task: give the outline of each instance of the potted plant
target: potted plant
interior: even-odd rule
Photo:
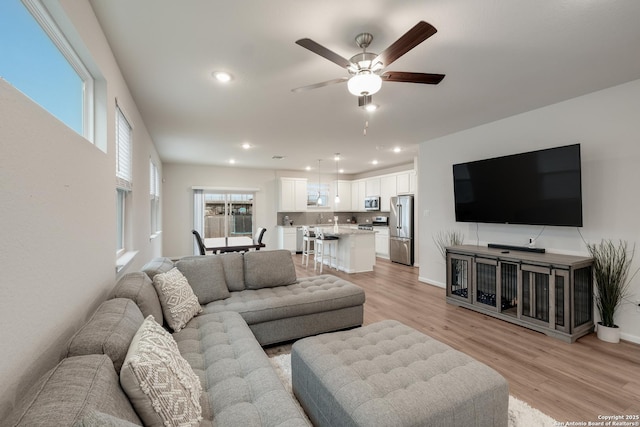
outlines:
[[[617,245],[613,241],[603,239],[599,244],[588,244],[587,247],[590,254],[594,259],[593,268],[595,283],[595,296],[596,306],[601,319],[597,327],[597,337],[606,342],[618,343],[620,339],[620,331],[614,320],[617,309],[628,295],[630,282],[634,275],[629,279],[630,266],[635,252],[635,245],[629,253],[627,242],[620,240]]]
[[[446,260],[446,248],[450,246],[454,246],[463,244],[464,239],[464,235],[462,232],[455,230],[447,230],[445,231],[441,231],[433,237],[434,242],[438,248],[444,259]]]

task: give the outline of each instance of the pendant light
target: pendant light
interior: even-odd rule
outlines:
[[[321,159],[318,159],[318,183],[317,206],[321,206],[322,204],[322,200],[321,193],[320,189],[321,189],[320,167],[320,165]]]
[[[336,168],[336,190],[335,203],[336,205],[340,203],[339,191],[338,189],[339,185],[338,181],[339,177],[338,166],[338,162],[340,159],[340,153],[335,153],[335,157],[334,157]]]

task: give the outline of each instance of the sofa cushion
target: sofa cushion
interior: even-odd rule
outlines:
[[[148,276],[152,281],[156,274],[164,273],[170,270],[174,267],[174,263],[170,258],[162,257],[158,257],[153,259],[147,263],[142,267],[141,271],[148,275]]]
[[[218,256],[201,256],[197,257],[179,260],[175,265],[186,278],[189,284],[197,297],[200,304],[205,304],[217,300],[229,297],[229,291],[226,284],[222,261]]]
[[[175,331],[179,331],[196,315],[202,311],[201,307],[198,300],[184,275],[175,267],[169,271],[154,276],[153,283],[157,291],[166,323]]]
[[[92,413],[97,412],[122,420],[136,425],[143,425],[122,389],[110,358],[105,355],[89,355],[65,358],[55,367],[38,380],[23,399],[19,402],[7,425],[20,427],[43,426],[70,426],[80,422]]]
[[[119,373],[132,340],[144,319],[137,305],[131,299],[118,298],[104,301],[89,320],[70,340],[67,350],[67,357],[94,354],[104,354],[110,357],[117,373]]]
[[[111,298],[127,298],[133,300],[138,306],[144,317],[153,315],[157,322],[163,324],[163,313],[157,293],[150,278],[144,272],[133,272],[127,274],[120,279],[116,285],[112,293]]]
[[[199,378],[194,373],[191,367],[181,355],[173,337],[149,316],[145,320],[132,341],[120,374],[120,379],[122,386],[140,417],[146,426],[181,425],[181,426],[198,425],[202,418],[202,411],[199,401],[202,390]]]
[[[249,325],[286,318],[329,311],[361,305],[365,302],[365,293],[361,288],[352,283],[332,275],[322,275],[303,279],[296,283],[291,285],[233,292],[229,298],[207,304],[204,308],[204,313],[215,313],[225,311],[233,311],[241,314]]]
[[[242,253],[236,252],[231,252],[215,255],[221,259],[224,271],[225,278],[229,291],[241,291],[245,289],[244,268],[244,258]]]
[[[288,285],[296,282],[296,274],[291,252],[287,250],[275,250],[271,251],[255,251],[244,253],[244,263],[245,285],[247,289],[256,289]]]
[[[198,315],[182,330],[173,334],[181,353],[193,368],[195,373],[199,376],[204,389],[201,399],[204,420],[201,426],[309,426],[308,421],[278,377],[265,353],[256,340],[246,323],[239,314],[232,312]]]

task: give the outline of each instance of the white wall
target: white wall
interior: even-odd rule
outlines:
[[[269,249],[275,249],[277,245],[276,227],[277,219],[277,185],[276,172],[272,170],[244,169],[243,168],[204,166],[166,163],[163,167],[163,192],[164,202],[163,216],[164,220],[163,241],[163,255],[174,258],[193,254],[193,246],[194,238],[191,232],[193,228],[193,186],[198,186],[231,189],[257,188],[254,204],[254,222],[257,227],[263,227],[267,228],[263,241]]]
[[[2,243],[0,250],[0,343],[0,376],[2,383],[0,394],[0,419],[4,419],[18,397],[44,372],[55,365],[62,355],[67,341],[111,290],[115,282],[115,206],[114,109],[116,96],[125,107],[134,125],[132,228],[131,247],[139,251],[127,270],[134,270],[161,253],[161,239],[149,240],[149,158],[159,159],[88,2],[63,0],[61,4],[69,23],[75,24],[77,32],[70,37],[81,54],[89,52],[93,60],[92,71],[100,75],[101,98],[108,102],[98,108],[98,129],[103,133],[98,140],[106,141],[106,152],[93,145],[60,122],[5,81],[0,79],[0,236]]]
[[[631,270],[640,268],[640,200],[638,188],[640,178],[640,80],[632,82],[518,115],[488,124],[422,143],[420,147],[419,166],[419,183],[420,203],[418,211],[421,216],[420,245],[420,280],[444,287],[446,277],[445,264],[433,241],[433,236],[441,230],[458,229],[465,233],[465,243],[485,245],[491,243],[526,245],[530,236],[536,236],[543,228],[538,226],[530,226],[478,224],[456,223],[454,214],[452,164],[516,153],[577,143],[581,143],[584,228],[579,229],[587,242],[599,242],[602,238],[627,240],[631,245],[636,244],[638,249]],[[586,247],[576,228],[564,227],[546,227],[537,241],[537,246],[546,248],[550,252],[587,255]],[[626,303],[616,318],[624,339],[640,342],[640,315],[632,303]],[[640,274],[632,282],[632,300],[640,299]]]

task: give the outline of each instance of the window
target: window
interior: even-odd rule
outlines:
[[[150,216],[151,236],[154,237],[160,230],[159,216],[160,208],[160,185],[159,174],[157,166],[150,159]]]
[[[116,161],[116,183],[117,199],[116,203],[117,255],[119,256],[126,252],[127,232],[128,232],[126,220],[128,215],[128,211],[127,200],[130,196],[132,188],[132,128],[121,109],[117,104],[116,107],[116,151],[115,155]]]
[[[93,78],[70,44],[56,24],[41,0],[3,0],[0,5],[0,75],[65,124],[89,140],[93,141],[93,95],[94,82]]]

